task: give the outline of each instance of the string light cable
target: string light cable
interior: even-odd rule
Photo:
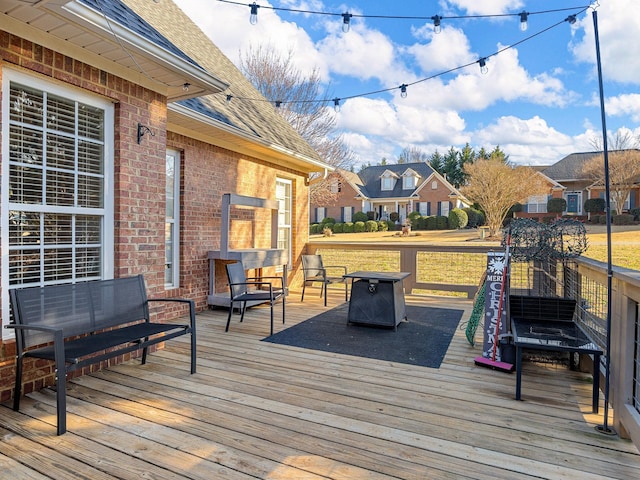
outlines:
[[[579,16],[591,8],[595,10],[599,5],[597,1],[590,5],[535,12],[523,12],[512,14],[501,14],[487,15],[438,17],[438,19],[447,18],[461,19],[466,18],[486,18],[512,16],[516,16],[522,20],[530,15],[571,11],[575,12],[563,19],[516,42],[478,59],[409,83],[404,83],[398,86],[380,89],[378,90],[341,97],[320,99],[288,101],[280,99],[272,100],[262,98],[238,97],[226,94],[227,103],[233,99],[260,102],[272,103],[278,108],[285,104],[296,104],[313,103],[328,104],[332,102],[337,112],[340,107],[340,102],[351,99],[370,96],[400,90],[402,99],[408,96],[407,88],[469,67],[473,65],[478,64],[482,73],[487,73],[488,68],[486,64],[488,59],[514,48],[566,23],[574,24]],[[354,17],[370,18],[413,19],[417,20],[432,19],[433,17],[380,16],[353,14]],[[281,8],[277,7],[263,7],[259,8],[270,8],[274,10],[282,10],[300,13],[324,15],[344,15],[342,14]],[[229,0],[217,0],[220,2],[246,6],[246,4]],[[521,26],[521,30],[526,30]]]

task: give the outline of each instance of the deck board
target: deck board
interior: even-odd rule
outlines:
[[[268,310],[253,308],[241,324],[235,315],[229,332],[225,334],[226,310],[209,310],[198,314],[198,373],[189,376],[189,339],[170,340],[163,351],[153,353],[143,367],[137,360],[70,381],[68,391],[68,433],[55,436],[55,394],[50,388],[27,395],[19,412],[0,407],[0,467],[14,478],[158,478],[229,479],[256,478],[283,479],[510,479],[627,479],[640,477],[640,454],[631,442],[597,433],[594,427],[602,423],[602,415],[591,414],[591,388],[588,375],[558,366],[524,363],[522,401],[514,401],[516,376],[476,366],[472,359],[481,352],[467,343],[462,329],[456,332],[441,367],[434,369],[260,342],[268,333]],[[324,311],[321,298],[311,295],[301,304],[297,292],[288,297],[286,326],[276,321],[276,332]],[[411,295],[406,300],[410,304],[464,309],[463,325],[473,307],[469,300]],[[342,302],[340,291],[330,292],[330,307]]]

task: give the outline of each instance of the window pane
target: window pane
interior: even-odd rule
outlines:
[[[46,163],[48,168],[63,168],[69,170],[73,170],[75,167],[75,143],[73,139],[60,136],[49,133],[47,137]]]
[[[22,250],[10,250],[9,257],[9,278],[12,285],[40,282],[40,250],[20,249]]]
[[[43,204],[42,181],[42,170],[38,168],[33,168],[10,165],[10,183],[9,200],[10,202],[26,204]]]
[[[11,125],[10,130],[10,137],[9,141],[10,153],[10,161],[18,163],[23,163],[35,165],[43,165],[42,159],[43,137],[42,132],[40,131],[17,125]]]
[[[64,132],[64,133],[75,134],[75,102],[71,100],[66,99],[50,94],[47,99],[47,128],[55,131],[59,133]]]
[[[72,280],[73,266],[73,251],[69,248],[62,248],[60,249],[49,249],[44,252],[44,268],[43,273],[45,282],[68,280]]]
[[[75,257],[76,265],[76,278],[81,278],[85,279],[92,278],[99,278],[101,271],[101,249],[97,247],[93,248],[77,248]]]
[[[102,140],[104,135],[104,112],[102,109],[80,103],[78,106],[78,135],[95,140]]]
[[[38,245],[41,243],[40,232],[40,214],[36,213],[15,211],[9,211],[9,242],[10,246]]]
[[[38,90],[18,84],[12,82],[10,88],[10,122],[18,122],[38,126],[42,126],[43,99],[43,93]]]
[[[70,206],[74,206],[74,195],[75,191],[74,186],[74,176],[72,172],[68,172],[52,171],[47,171],[46,186],[46,205]]]
[[[91,244],[99,244],[102,240],[102,226],[101,217],[97,216],[86,216],[78,215],[76,217],[75,238],[75,242],[82,245]]]
[[[78,171],[98,175],[103,175],[103,167],[104,149],[103,145],[82,140],[78,140]]]
[[[165,284],[173,284],[173,276],[174,272],[173,259],[174,253],[173,249],[174,245],[174,225],[171,223],[166,223],[165,228]]]

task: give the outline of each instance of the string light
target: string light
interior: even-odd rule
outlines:
[[[256,25],[258,21],[258,8],[261,7],[254,2],[253,4],[249,5],[251,10],[250,11],[250,21],[251,25]]]
[[[281,100],[272,101],[263,98],[235,97],[242,100],[274,103],[277,109],[284,103],[296,104],[313,103],[326,104],[332,100],[337,113],[340,109],[340,101],[390,92],[398,88],[401,90],[401,97],[406,99],[408,87],[466,68],[474,64],[478,64],[482,74],[488,74],[487,59],[502,53],[553,29],[566,22],[573,24],[577,22],[577,16],[594,7],[592,3],[585,6],[533,12],[524,11],[514,14],[481,15],[446,17],[437,15],[430,17],[378,16],[344,13],[340,14],[299,10],[274,7],[264,7],[270,9],[310,14],[329,15],[338,15],[343,17],[343,31],[345,27],[344,24],[349,25],[351,17],[372,18],[415,19],[422,20],[429,19],[434,22],[434,33],[444,18],[483,18],[512,16],[517,15],[520,19],[520,27],[524,32],[528,27],[527,22],[529,15],[558,12],[580,8],[578,12],[568,16],[563,20],[526,37],[495,52],[485,56],[475,61],[449,69],[415,81],[408,84],[357,94],[340,98],[325,99],[302,100],[285,102]],[[217,0],[221,2],[240,5],[247,5],[229,0]],[[250,5],[253,11],[260,7],[255,2]],[[227,95],[227,102],[231,99],[232,95]]]
[[[441,33],[441,17],[438,15],[436,15],[430,18],[433,20],[434,28],[434,33],[438,34]]]
[[[525,11],[523,11],[519,14],[520,16],[520,30],[524,32],[528,29],[528,19],[529,13]]]
[[[486,65],[486,58],[483,57],[478,60],[479,66],[480,66],[480,70],[482,74],[487,74],[488,72],[488,68]]]
[[[183,85],[183,91],[188,92],[191,85],[190,83],[186,82]]]
[[[226,98],[227,103],[230,103],[233,97],[232,95],[228,94],[227,93]]]
[[[350,21],[353,15],[349,13],[344,13],[342,14],[343,20],[342,31],[345,33],[349,32],[350,28]]]

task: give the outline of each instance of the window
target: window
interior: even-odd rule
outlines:
[[[431,206],[430,202],[418,202],[416,205],[416,211],[417,211],[423,216],[429,216],[431,213]]]
[[[173,150],[168,150],[166,154],[166,199],[165,248],[165,287],[172,288],[179,288],[179,242],[180,194],[180,153]]]
[[[323,221],[326,216],[326,207],[317,207],[316,210],[316,223],[319,223]]]
[[[330,187],[330,191],[332,194],[336,194],[341,192],[341,182],[335,180],[331,183]]]
[[[432,181],[431,185],[431,189],[433,190],[437,190],[438,188],[438,183],[435,179],[434,181]]]
[[[403,177],[403,189],[414,189],[416,186],[416,176],[412,175],[407,176]]]
[[[390,176],[385,176],[381,178],[381,189],[384,190],[393,190],[394,184],[394,178]]]
[[[353,213],[354,207],[343,207],[343,223],[352,222]]]
[[[529,196],[527,203],[527,213],[547,213],[547,209],[548,195],[538,195],[536,196]]]
[[[3,78],[2,126],[2,157],[8,160],[2,164],[2,193],[1,230],[8,233],[2,237],[2,252],[6,259],[2,266],[2,284],[10,287],[52,284],[113,277],[113,208],[112,175],[113,108],[110,103],[74,90],[43,82],[27,75],[6,69]],[[6,287],[2,291],[3,319],[8,320],[8,293]]]
[[[278,249],[283,249],[287,251],[288,259],[288,268],[291,269],[291,241],[292,219],[292,181],[278,178],[276,181],[276,199],[278,202]]]

